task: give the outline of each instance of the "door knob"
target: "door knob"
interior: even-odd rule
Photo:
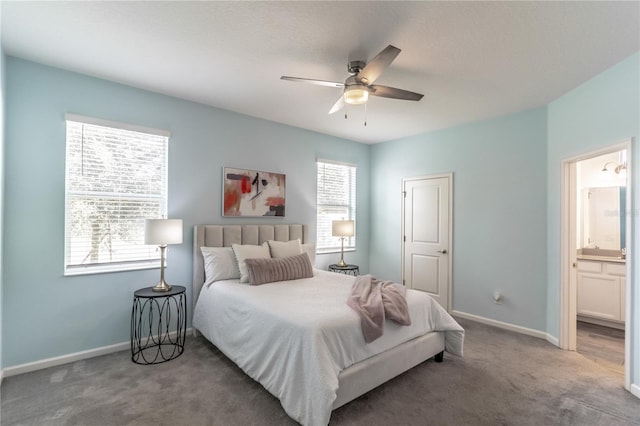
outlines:
[[[446,254],[447,252],[447,250],[445,249],[441,250],[436,251],[439,253]]]

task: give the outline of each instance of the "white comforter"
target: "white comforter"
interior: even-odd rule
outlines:
[[[369,344],[365,344],[358,315],[346,305],[346,301],[355,278],[345,275],[316,270],[311,278],[252,286],[234,281],[219,281],[201,291],[194,313],[193,326],[250,376],[278,398],[287,414],[302,424],[311,426],[328,424],[338,385],[338,375],[345,368],[406,341],[432,331],[445,331],[445,345],[448,352],[462,356],[464,331],[447,312],[425,293],[407,290],[407,300],[412,322],[412,326],[401,326],[387,319],[383,336]]]

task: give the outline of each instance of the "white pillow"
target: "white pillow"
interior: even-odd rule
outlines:
[[[301,244],[301,247],[302,251],[308,255],[312,266],[313,267],[315,268],[316,254],[316,247],[315,243],[304,243],[306,244]]]
[[[268,242],[270,248],[271,258],[281,258],[293,256],[303,253],[299,239],[284,242],[280,241],[270,240]]]
[[[245,262],[246,259],[251,258],[270,258],[269,244],[266,242],[259,246],[255,245],[245,245],[233,244],[232,246],[237,262],[240,273],[240,283],[248,283],[248,271]]]
[[[205,281],[204,285],[208,286],[216,281],[230,279],[237,279],[241,277],[238,265],[234,252],[231,247],[200,247],[204,259]]]

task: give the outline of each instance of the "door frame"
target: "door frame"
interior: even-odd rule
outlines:
[[[448,239],[449,243],[448,252],[449,257],[448,266],[448,271],[447,287],[448,295],[446,308],[448,312],[452,311],[453,302],[452,284],[453,262],[453,182],[453,172],[441,173],[424,175],[402,178],[401,195],[401,233],[400,237],[401,251],[401,278],[404,286],[405,278],[405,246],[404,242],[405,228],[405,183],[412,181],[447,178],[448,180],[448,190],[449,194],[448,207]]]
[[[572,266],[577,262],[576,243],[577,224],[576,187],[576,163],[597,156],[626,149],[627,165],[626,216],[627,224],[625,231],[625,236],[627,248],[625,302],[625,372],[624,387],[629,391],[631,384],[631,365],[633,361],[631,356],[632,302],[631,298],[633,282],[632,271],[632,261],[635,252],[634,241],[632,237],[632,232],[636,225],[631,214],[634,205],[632,177],[635,176],[632,162],[634,139],[630,138],[621,142],[588,152],[562,161],[561,178],[561,224],[560,235],[561,239],[560,252],[560,313],[559,344],[560,348],[566,350],[576,350],[577,306],[577,268]]]

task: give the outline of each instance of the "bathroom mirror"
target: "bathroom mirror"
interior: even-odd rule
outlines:
[[[595,187],[583,189],[582,200],[583,204],[582,213],[582,248],[609,250],[620,250],[625,247],[625,209],[626,187]]]

